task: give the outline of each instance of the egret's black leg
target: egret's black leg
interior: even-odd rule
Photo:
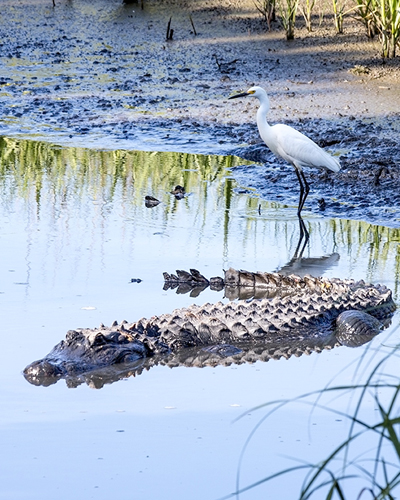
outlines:
[[[310,189],[309,185],[306,179],[303,171],[300,171],[299,174],[301,177],[304,183],[304,187],[305,193],[303,197],[301,206],[299,210],[300,213],[302,210],[306,200],[309,193]]]
[[[309,239],[309,233],[307,229],[304,221],[301,216],[298,216],[299,222],[300,232],[301,238],[303,234],[305,237],[304,247],[305,247]]]
[[[303,184],[302,177],[299,170],[295,167],[295,171],[299,182],[300,190],[300,192],[299,201],[297,214],[299,218],[303,207],[304,204],[303,199],[305,189]]]
[[[300,189],[300,193],[298,209],[297,213],[299,220],[300,238],[296,252],[300,247],[303,237],[305,237],[303,251],[309,239],[309,233],[301,216],[301,212],[303,208],[306,199],[310,190],[309,185],[302,171],[295,168],[296,174],[298,178]]]

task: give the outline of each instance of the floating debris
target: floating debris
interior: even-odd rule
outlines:
[[[161,203],[160,201],[155,198],[151,196],[145,196],[145,206],[149,208],[151,208],[156,206]]]

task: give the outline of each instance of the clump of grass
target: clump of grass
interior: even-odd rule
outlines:
[[[290,40],[294,38],[294,33],[295,23],[299,1],[300,0],[254,0],[254,4],[256,8],[263,17],[267,24],[270,31],[271,27],[271,22],[275,20],[275,15],[276,9],[278,9],[281,23],[285,31],[287,40]],[[307,3],[315,3],[315,0],[306,0]]]
[[[295,402],[310,405],[314,408],[321,408],[350,421],[349,431],[346,439],[342,442],[321,462],[317,464],[304,463],[275,473],[243,488],[237,487],[237,491],[221,500],[227,499],[256,487],[279,477],[304,470],[306,475],[298,497],[300,500],[321,499],[359,500],[370,498],[374,500],[395,500],[395,489],[400,486],[400,382],[398,373],[387,370],[388,361],[397,362],[400,357],[400,348],[398,346],[382,358],[369,373],[364,382],[351,385],[334,386],[300,396],[294,400],[284,400],[272,402],[257,408],[270,408],[268,414],[264,416],[249,437],[242,453],[242,459],[247,445],[258,428],[270,415],[286,405]],[[356,398],[354,408],[350,414],[321,404],[322,397],[329,394],[336,395],[349,394]],[[377,412],[365,412],[364,403],[372,396]],[[368,446],[369,451],[358,455],[354,450],[360,443]],[[354,488],[356,488],[358,496],[354,496]],[[356,370],[360,370],[359,363]]]
[[[362,22],[366,28],[367,36],[373,38],[377,33],[380,36],[383,58],[394,58],[396,55],[396,49],[400,39],[400,0],[356,0],[357,4],[357,11]]]
[[[271,22],[276,20],[275,19],[275,0],[254,0],[254,3],[256,8],[262,16],[267,24],[269,31],[271,28]]]
[[[372,39],[378,32],[376,22],[376,18],[374,14],[375,8],[376,0],[356,0],[357,4],[357,12],[359,16],[360,21],[364,24],[368,38]]]
[[[379,0],[380,8],[375,10],[376,23],[381,36],[382,52],[383,57],[388,58],[386,57],[394,58],[396,54],[396,47],[399,41],[400,35],[400,0]]]
[[[296,19],[299,0],[277,0],[277,4],[280,16],[280,19],[286,35],[286,39],[290,40],[294,39],[294,35],[295,23]]]
[[[303,2],[299,4],[299,8],[304,18],[306,25],[307,30],[310,32],[312,31],[312,14],[316,1],[317,0],[303,0]]]
[[[335,27],[337,33],[343,33],[343,22],[345,7],[344,3],[343,3],[338,0],[332,0],[333,10],[334,21]]]

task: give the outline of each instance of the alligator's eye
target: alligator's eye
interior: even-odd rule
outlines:
[[[103,345],[107,343],[107,341],[103,334],[99,333],[94,337],[92,344],[92,346],[98,346]]]
[[[114,362],[115,364],[122,363],[128,363],[133,362],[139,359],[141,357],[135,352],[123,352],[116,358]]]

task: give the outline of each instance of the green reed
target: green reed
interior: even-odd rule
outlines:
[[[288,40],[293,40],[294,36],[295,25],[299,0],[277,0],[277,5],[280,16],[281,23],[285,31],[287,41]]]
[[[304,471],[305,477],[298,496],[299,500],[317,499],[322,500],[331,500],[337,498],[341,500],[360,500],[367,498],[374,500],[393,500],[398,497],[400,482],[400,382],[397,369],[400,356],[400,345],[388,350],[379,361],[375,361],[375,366],[368,372],[368,367],[373,359],[367,359],[367,355],[377,356],[381,349],[365,352],[355,366],[355,374],[368,373],[364,381],[347,385],[329,386],[321,390],[308,393],[291,400],[280,400],[261,405],[253,410],[268,409],[268,413],[261,419],[248,438],[240,460],[241,464],[247,446],[261,425],[266,422],[271,415],[289,404],[305,404],[313,409],[322,409],[348,421],[350,425],[347,437],[330,452],[327,457],[317,464],[303,463],[279,471],[244,487],[237,487],[237,491],[219,500],[227,500],[276,479]],[[337,409],[337,397],[345,395],[349,396],[354,410],[346,412]],[[360,443],[370,449],[360,453],[354,449]],[[322,400],[328,396],[332,398],[330,404],[324,404]],[[375,408],[371,409],[371,405],[367,402],[372,398]]]

